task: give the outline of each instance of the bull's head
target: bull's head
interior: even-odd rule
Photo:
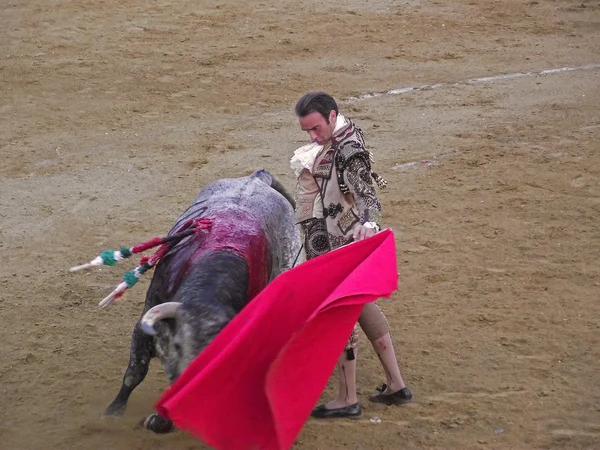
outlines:
[[[156,337],[156,347],[158,355],[169,378],[170,382],[174,381],[189,364],[198,353],[195,340],[189,330],[189,325],[183,319],[180,311],[181,303],[177,302],[168,302],[157,305],[146,312],[140,321],[141,328],[145,333]],[[156,326],[161,320],[173,319],[175,322],[175,327],[161,326]]]
[[[164,368],[168,375],[171,382],[175,380],[191,362],[212,340],[232,317],[219,314],[202,315],[186,312],[184,304],[177,302],[166,302],[153,307],[144,314],[140,321],[141,328],[145,333],[156,337],[157,349]],[[174,319],[176,327],[157,327],[158,322],[169,319]]]

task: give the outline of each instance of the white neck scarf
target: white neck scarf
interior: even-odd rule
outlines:
[[[323,150],[324,146],[316,143],[312,143],[296,149],[290,161],[290,165],[297,178],[303,170],[307,169],[312,173],[314,162],[318,154]],[[348,123],[344,116],[338,113],[333,133],[334,135]]]

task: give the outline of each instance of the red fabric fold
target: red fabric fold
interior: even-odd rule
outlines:
[[[276,278],[239,313],[189,366],[157,402],[156,407],[159,413],[173,421],[177,427],[195,436],[216,449],[285,449],[290,448],[324,389],[364,304],[389,295],[398,287],[394,236],[391,230],[384,230],[371,238],[351,244],[304,263]]]

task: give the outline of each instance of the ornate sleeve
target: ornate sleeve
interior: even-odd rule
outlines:
[[[353,157],[347,164],[343,173],[344,182],[350,192],[354,197],[361,224],[370,222],[376,224],[380,228],[381,216],[381,205],[377,197],[376,190],[368,163],[359,157]]]

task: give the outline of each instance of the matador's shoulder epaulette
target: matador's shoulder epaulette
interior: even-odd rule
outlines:
[[[379,188],[384,189],[387,185],[387,181],[376,173],[372,171],[372,164],[374,163],[373,154],[367,150],[364,137],[363,131],[350,120],[349,125],[345,128],[331,140],[336,149],[335,162],[337,171],[338,183],[342,192],[346,194],[350,192],[344,181],[344,172],[348,166],[349,162],[355,158],[361,158]]]

